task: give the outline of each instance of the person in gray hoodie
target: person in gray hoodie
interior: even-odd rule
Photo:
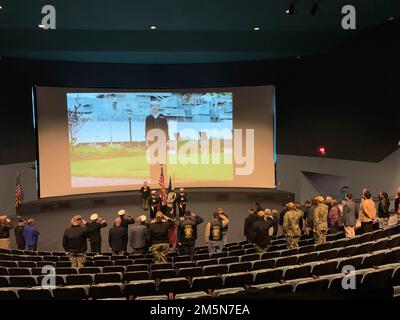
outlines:
[[[347,238],[351,238],[355,236],[355,227],[357,219],[357,209],[356,204],[353,199],[353,195],[351,193],[347,193],[345,200],[345,203],[343,207],[343,213],[342,221],[344,226],[345,234]]]

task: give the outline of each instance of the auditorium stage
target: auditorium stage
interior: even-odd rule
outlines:
[[[127,191],[125,192],[114,192],[57,197],[42,199],[23,203],[21,211],[24,215],[36,213],[50,212],[81,209],[84,208],[95,208],[108,206],[141,204],[141,195],[139,191]],[[294,194],[289,192],[272,189],[262,188],[211,188],[186,188],[185,191],[188,195],[190,201],[206,201],[210,202],[227,201],[241,201],[253,203],[258,202],[269,202],[286,203],[290,201],[294,201]]]
[[[108,221],[108,227],[102,229],[102,250],[108,253],[108,231],[112,224],[118,210],[122,208],[126,210],[128,214],[134,217],[147,213],[141,207],[141,196],[138,191],[122,192],[102,194],[73,196],[38,200],[24,204],[22,210],[24,218],[34,218],[40,232],[38,250],[50,250],[62,251],[62,236],[65,228],[69,226],[71,217],[76,214],[80,214],[87,219],[91,213],[96,212]],[[189,198],[188,209],[204,218],[204,223],[199,226],[197,245],[204,245],[204,232],[206,224],[210,219],[213,212],[220,206],[228,215],[230,220],[228,238],[229,242],[244,240],[243,233],[243,223],[249,207],[254,206],[255,202],[259,202],[262,206],[273,209],[282,210],[282,204],[294,199],[293,193],[267,189],[223,188],[191,189],[186,189]],[[12,244],[15,248],[14,232],[12,233]]]

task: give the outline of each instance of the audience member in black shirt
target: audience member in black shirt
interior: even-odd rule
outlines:
[[[106,220],[99,217],[97,213],[93,213],[90,217],[90,222],[86,225],[88,229],[88,237],[90,244],[92,253],[100,253],[101,251],[101,246],[102,240],[101,233],[101,229],[107,226],[107,224]]]
[[[128,237],[128,229],[130,224],[134,224],[135,223],[135,219],[132,217],[126,214],[126,210],[122,209],[118,211],[118,217],[121,220],[120,225],[125,230],[126,234],[126,242],[123,251],[126,252],[127,252]]]
[[[86,221],[79,215],[75,215],[71,220],[71,227],[67,228],[64,233],[63,238],[63,247],[69,256],[71,267],[80,268],[84,266],[86,259],[85,255],[87,250],[87,239],[88,231],[86,225]]]
[[[21,216],[17,216],[17,218],[14,229],[16,242],[19,250],[24,250],[25,248],[25,240],[23,234],[25,226],[25,222],[23,218]]]
[[[259,253],[266,252],[270,243],[270,239],[269,230],[272,225],[271,221],[270,220],[266,218],[266,213],[263,211],[259,211],[257,214],[257,219],[252,228],[251,235],[252,242],[255,244]]]
[[[248,215],[245,220],[244,225],[244,236],[245,236],[247,240],[251,242],[251,231],[254,224],[258,219],[257,212],[253,209],[255,208],[249,208],[248,211]]]
[[[116,218],[114,222],[113,229],[112,227],[109,231],[109,235],[108,240],[109,246],[114,255],[118,255],[122,254],[126,249],[126,245],[128,241],[128,234],[126,230],[121,224],[122,219],[118,218]]]
[[[171,219],[166,216],[160,211],[158,211],[154,220],[149,224],[148,228],[148,232],[149,242],[151,246],[151,251],[153,252],[156,263],[166,263],[167,259],[166,257],[169,251],[169,241],[168,230],[175,227],[175,222]]]

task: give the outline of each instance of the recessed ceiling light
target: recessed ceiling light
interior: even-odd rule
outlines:
[[[261,28],[259,27],[254,27],[254,31],[260,31]]]
[[[0,11],[2,8],[2,6],[0,6]]]
[[[151,30],[155,30],[158,28],[154,25],[153,25],[151,26],[150,27]]]
[[[46,27],[44,25],[40,24],[39,23],[38,27],[44,29]]]

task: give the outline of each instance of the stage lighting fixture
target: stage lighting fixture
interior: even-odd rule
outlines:
[[[151,30],[155,30],[158,28],[154,25],[153,25],[151,26],[150,27]]]
[[[319,7],[318,2],[319,1],[314,1],[312,8],[310,12],[311,15],[314,16],[316,15]]]
[[[42,29],[46,28],[45,27],[44,25],[40,24],[37,26]]]
[[[254,27],[254,31],[260,31],[260,27]]]
[[[290,15],[294,15],[295,11],[295,2],[292,2],[289,6],[289,7],[286,11],[286,13]]]

